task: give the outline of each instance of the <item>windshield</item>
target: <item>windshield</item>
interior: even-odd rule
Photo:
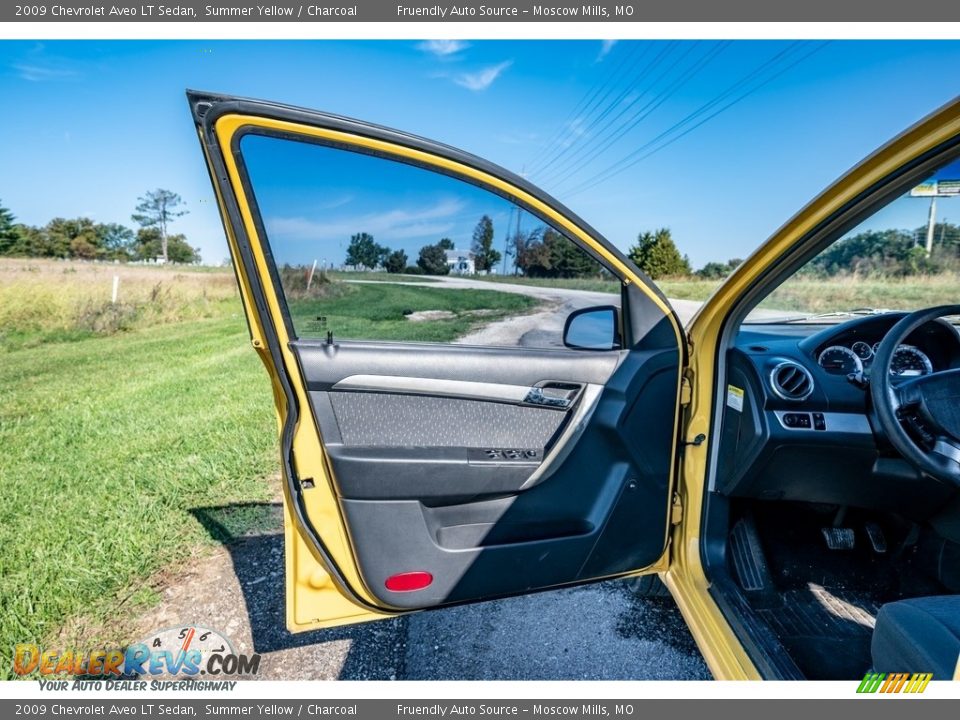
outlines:
[[[851,317],[894,310],[911,310],[957,302],[960,261],[960,161],[953,161],[913,188],[869,217],[829,246],[763,300],[749,315],[746,322],[841,322]]]

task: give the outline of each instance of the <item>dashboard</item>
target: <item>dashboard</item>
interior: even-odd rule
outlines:
[[[855,318],[839,324],[743,324],[727,354],[727,383],[722,419],[715,490],[729,496],[771,500],[792,500],[887,509],[909,516],[922,517],[945,500],[943,486],[920,475],[886,443],[873,420],[867,385],[878,345],[905,313],[893,312]],[[938,319],[917,329],[896,349],[890,373],[904,379],[960,367],[960,333],[949,323]]]

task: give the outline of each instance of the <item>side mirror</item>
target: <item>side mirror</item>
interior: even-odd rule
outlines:
[[[570,314],[566,320],[563,335],[563,341],[565,346],[572,349],[595,350],[611,350],[620,349],[621,343],[619,328],[619,309],[614,306],[599,306],[579,309]]]

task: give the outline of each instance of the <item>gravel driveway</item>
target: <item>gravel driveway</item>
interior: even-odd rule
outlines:
[[[408,680],[459,679],[473,680],[710,679],[706,667],[672,599],[639,600],[619,580],[479,604],[431,611],[384,621],[292,635],[284,627],[282,514],[279,502],[243,507],[244,517],[257,516],[250,534],[230,540],[217,554],[199,559],[180,569],[161,585],[162,603],[134,621],[133,636],[147,636],[156,629],[195,624],[221,630],[232,639],[238,652],[256,652],[262,654],[260,679],[317,680],[349,679]],[[221,538],[236,507],[198,509],[193,515],[211,532]]]

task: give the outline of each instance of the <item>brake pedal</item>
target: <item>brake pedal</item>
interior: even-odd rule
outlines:
[[[884,532],[878,524],[874,522],[868,522],[865,526],[866,533],[874,552],[878,554],[886,554],[888,547]]]
[[[827,528],[822,528],[821,531],[827,546],[831,550],[852,550],[855,546],[855,534],[853,528],[841,527],[831,527]]]

